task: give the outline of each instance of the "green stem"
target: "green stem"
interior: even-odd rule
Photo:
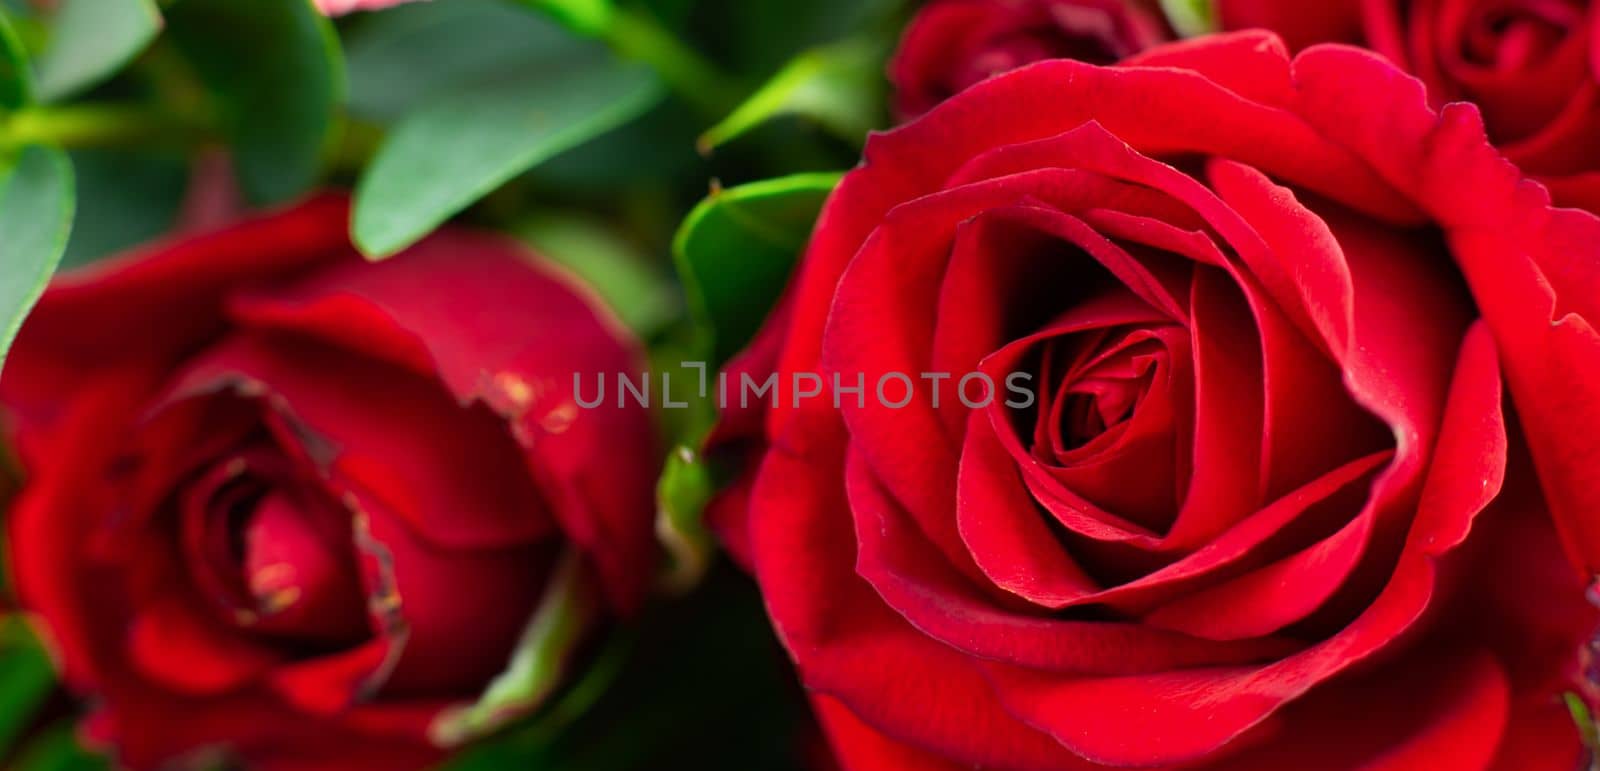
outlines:
[[[0,149],[11,149],[37,143],[49,143],[69,148],[123,146],[157,143],[183,143],[204,135],[204,130],[169,113],[141,106],[108,104],[72,104],[29,107],[0,119]]]
[[[646,12],[627,8],[616,8],[599,35],[621,55],[642,62],[651,67],[680,97],[714,117],[721,118],[738,103],[739,91],[733,83],[704,58]]]

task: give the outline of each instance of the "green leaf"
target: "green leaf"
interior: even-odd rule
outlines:
[[[44,290],[62,255],[71,229],[74,207],[74,183],[71,165],[66,155],[58,149],[30,145],[21,152],[8,178],[0,189],[0,267],[0,325],[0,366],[25,317]]]
[[[602,301],[640,338],[652,337],[678,316],[681,306],[679,296],[669,280],[647,258],[605,223],[574,214],[538,213],[516,225],[516,234],[543,256],[569,270],[597,293]]]
[[[111,766],[105,757],[91,752],[81,745],[77,737],[76,727],[72,721],[63,721],[46,729],[24,747],[13,766],[13,771],[107,771]]]
[[[127,150],[93,149],[72,151],[71,160],[76,176],[76,215],[70,238],[59,268],[63,270],[84,265],[158,237],[170,231],[178,214],[188,179],[187,161],[179,155],[152,154]]]
[[[242,189],[256,203],[278,202],[297,196],[312,187],[319,179],[323,152],[328,143],[344,93],[343,63],[331,22],[314,9],[309,0],[177,0],[168,11],[168,23],[174,40],[193,64],[216,99],[222,125],[230,137]]]
[[[8,14],[0,9],[0,111],[17,109],[30,103],[33,99],[33,77],[26,50],[13,27]]]
[[[1160,0],[1161,7],[1174,30],[1184,37],[1193,37],[1212,33],[1220,30],[1214,0]]]
[[[884,76],[884,54],[878,45],[864,41],[849,41],[808,51],[795,58],[719,123],[704,133],[697,144],[703,152],[707,152],[777,117],[791,115],[811,119],[839,138],[859,146],[869,131],[883,125],[886,84]]]
[[[622,63],[604,54],[565,62],[562,66],[509,72],[433,103],[402,120],[393,130],[357,183],[352,232],[356,245],[371,258],[382,258],[401,250],[505,182],[555,154],[585,142],[640,115],[663,95],[659,80],[645,67]]]
[[[795,261],[804,247],[823,202],[841,178],[842,173],[804,173],[747,184],[713,193],[691,212],[680,227],[674,242],[674,256],[692,313],[709,341],[707,348],[718,366],[750,340],[782,292]]]
[[[388,122],[467,85],[487,79],[500,72],[559,67],[566,58],[601,49],[594,43],[578,40],[551,20],[500,0],[453,0],[404,5],[376,14],[345,34],[345,52],[350,84],[350,113],[369,120]]]
[[[32,720],[34,713],[54,687],[55,679],[51,659],[19,615],[0,616],[0,756],[4,755]]]
[[[616,10],[611,0],[519,0],[525,5],[545,13],[570,29],[586,36],[595,37],[605,31],[612,22]]]
[[[599,599],[587,581],[581,556],[576,550],[564,553],[549,580],[541,603],[528,623],[506,670],[494,679],[475,703],[445,710],[435,720],[430,730],[432,740],[440,746],[454,747],[496,731],[511,721],[531,714],[541,706],[571,674],[570,670],[573,659],[600,614]]]
[[[57,101],[93,86],[113,74],[146,47],[159,33],[163,21],[153,0],[64,0],[55,15],[50,42],[40,59],[37,68],[37,86],[40,99],[47,101]]]
[[[704,509],[714,490],[714,484],[702,458],[689,446],[679,445],[668,457],[657,487],[657,503],[656,534],[672,561],[664,580],[668,591],[681,593],[693,588],[700,580],[708,569],[713,551],[712,541],[703,521]]]

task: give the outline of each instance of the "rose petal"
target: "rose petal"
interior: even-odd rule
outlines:
[[[547,505],[570,539],[581,545],[600,568],[609,598],[620,608],[635,608],[650,578],[655,548],[649,527],[656,462],[653,427],[646,410],[605,403],[591,409],[578,408],[573,390],[575,376],[631,376],[644,368],[636,342],[571,279],[501,237],[446,230],[381,263],[340,265],[318,273],[314,279],[253,297],[239,309],[249,322],[315,330],[342,344],[384,340],[378,350],[414,364],[425,349],[438,376],[462,405],[480,400],[511,423]],[[636,437],[636,441],[616,443],[615,436]]]

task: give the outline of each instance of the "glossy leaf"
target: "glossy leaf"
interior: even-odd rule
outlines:
[[[44,51],[37,65],[37,89],[41,100],[56,101],[93,86],[113,74],[140,52],[158,35],[162,25],[162,18],[153,0],[62,0],[55,16],[49,45]]]
[[[241,188],[257,204],[283,201],[308,191],[319,179],[322,159],[344,91],[343,63],[331,22],[315,10],[308,0],[180,0],[169,8],[168,21],[173,36],[215,96],[223,125],[231,140]]]
[[[517,70],[442,98],[399,122],[358,182],[352,231],[356,245],[371,258],[382,258],[401,250],[500,185],[547,158],[593,138],[641,114],[663,95],[658,79],[646,68],[620,62],[604,54],[566,62],[560,67]]]
[[[74,208],[74,183],[71,165],[66,155],[58,149],[30,145],[22,151],[0,188],[0,267],[0,325],[0,365],[27,314],[42,293],[61,258],[70,232]]]
[[[704,133],[698,143],[703,152],[708,152],[773,119],[784,116],[797,116],[812,120],[839,138],[859,146],[868,132],[883,125],[886,84],[884,76],[884,55],[877,45],[863,41],[853,41],[807,51],[795,58],[719,123]]]
[[[708,341],[707,348],[717,365],[723,362],[750,340],[783,290],[796,259],[804,248],[821,205],[842,176],[838,173],[805,173],[752,183],[715,192],[692,211],[680,227],[675,240],[674,255],[691,309]]]
[[[0,111],[16,109],[31,102],[33,98],[33,76],[26,51],[5,11],[0,9]]]

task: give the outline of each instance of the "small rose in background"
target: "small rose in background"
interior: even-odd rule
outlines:
[[[17,587],[58,648],[67,683],[97,703],[87,734],[114,746],[122,765],[146,769],[221,751],[252,768],[415,768],[440,759],[441,745],[506,716],[469,709],[504,670],[535,616],[555,612],[572,629],[557,663],[573,664],[603,622],[635,611],[653,575],[652,493],[657,464],[651,419],[644,409],[575,410],[569,389],[573,370],[631,371],[642,366],[637,344],[568,281],[518,246],[493,236],[447,229],[382,264],[367,263],[347,244],[347,203],[331,196],[220,231],[191,235],[58,277],[28,321],[6,363],[0,396],[27,478],[8,517]]]
[[[340,15],[357,11],[378,10],[416,0],[314,0],[315,4],[320,11],[329,16]]]
[[[1600,23],[1600,4],[1579,0],[1466,0],[1448,3],[1386,1],[1307,3],[1278,0],[1222,0],[1219,4],[1220,21],[1229,29],[1264,27],[1281,33],[1296,47],[1321,42],[1357,42],[1378,51],[1424,82],[1435,107],[1454,101],[1471,101],[1481,108],[1491,138],[1507,157],[1549,187],[1558,204],[1600,211],[1600,101],[1600,50],[1595,40]]]
[[[890,64],[890,78],[897,90],[896,110],[904,120],[916,117],[957,92],[984,79],[1044,59],[1064,58],[1108,65],[1172,37],[1153,5],[1135,0],[935,0],[921,9],[906,29],[899,48]]]

